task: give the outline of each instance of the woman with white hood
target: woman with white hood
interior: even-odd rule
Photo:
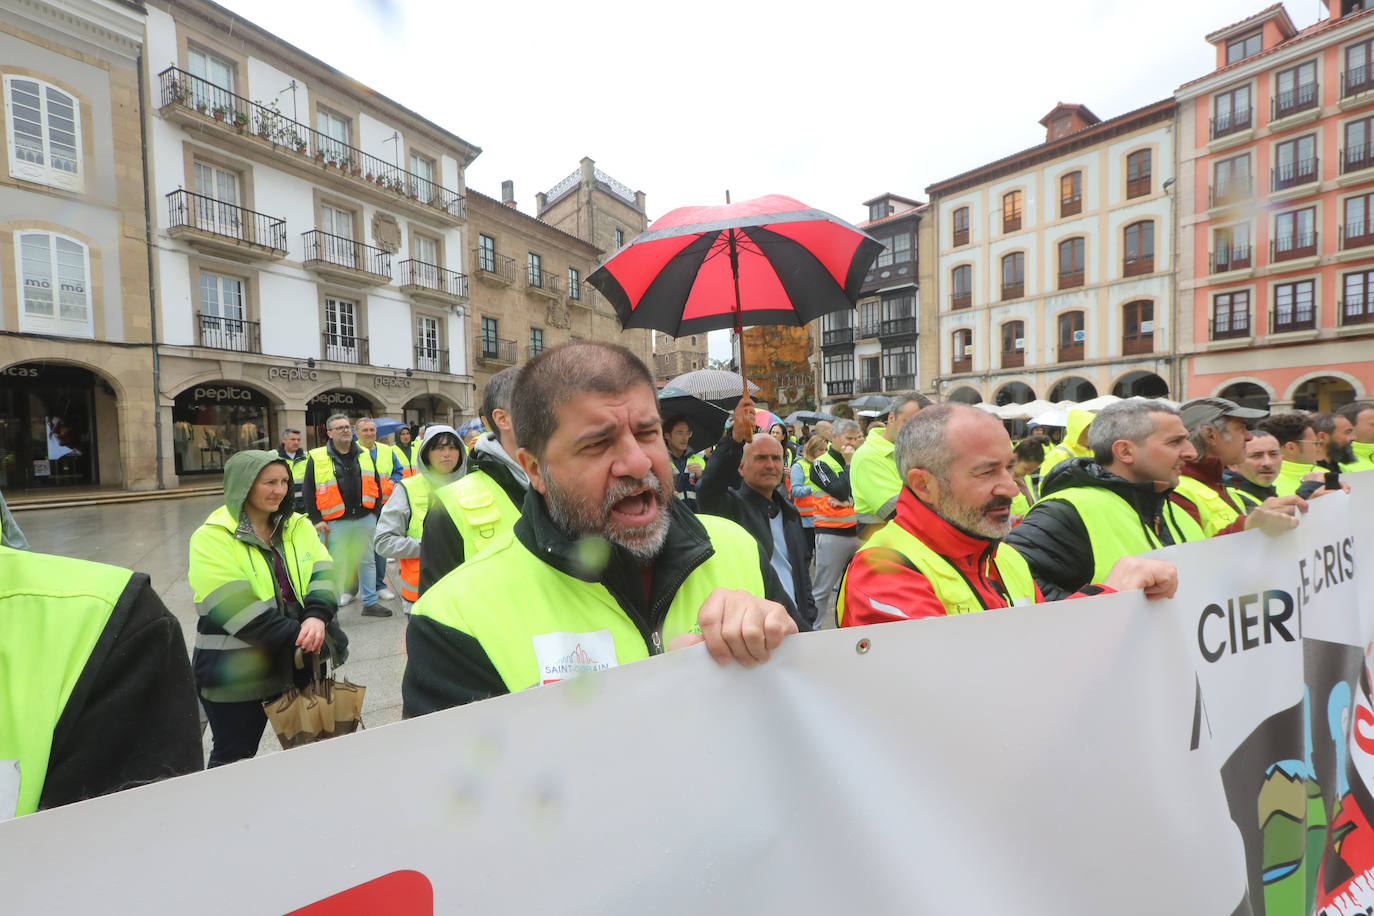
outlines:
[[[388,499],[377,523],[374,548],[377,555],[398,558],[404,612],[409,615],[411,606],[418,598],[421,540],[424,521],[433,491],[460,478],[466,471],[467,457],[461,439],[451,425],[433,424],[426,428],[416,459],[417,473],[402,480]]]

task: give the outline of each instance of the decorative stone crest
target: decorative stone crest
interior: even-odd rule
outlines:
[[[559,329],[570,329],[570,316],[567,308],[560,303],[555,302],[549,304],[547,308],[546,323],[548,326]]]
[[[373,239],[378,247],[392,254],[399,252],[401,243],[401,229],[395,218],[379,211],[374,213],[371,223],[371,228]]]

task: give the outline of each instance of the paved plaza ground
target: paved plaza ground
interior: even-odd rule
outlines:
[[[35,551],[89,559],[148,573],[159,596],[182,624],[188,650],[194,644],[196,612],[187,577],[190,534],[223,502],[220,495],[179,499],[48,510],[15,511],[15,517]],[[405,665],[405,619],[398,600],[384,603],[396,612],[392,618],[362,618],[360,601],[342,608],[340,621],[350,641],[348,661],[339,674],[367,687],[364,709],[364,725],[373,727],[399,721],[401,712],[400,684]],[[280,750],[275,736],[268,728],[259,750],[260,755]],[[211,739],[207,729],[204,742],[207,758]]]

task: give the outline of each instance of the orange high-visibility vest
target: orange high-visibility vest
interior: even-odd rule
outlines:
[[[397,463],[401,468],[403,480],[414,476],[417,472],[412,456],[407,454],[405,450],[399,446],[393,446]],[[412,453],[418,456],[418,448],[413,441],[410,445]]]
[[[431,480],[422,475],[402,479],[401,486],[405,491],[411,513],[406,535],[411,538],[418,540],[422,538],[424,520],[427,514],[432,490]],[[402,596],[405,600],[413,603],[419,599],[420,557],[403,557],[398,560]]]
[[[812,517],[815,511],[816,496],[813,488],[813,494],[793,498],[793,504],[802,517]],[[807,486],[811,486],[810,474],[812,463],[802,458],[797,461],[802,465],[804,481]]]
[[[328,446],[322,446],[310,451],[309,455],[314,467],[315,493],[316,503],[323,519],[329,521],[343,516],[345,507],[336,476],[332,459],[327,452]],[[363,508],[371,510],[376,507],[381,491],[376,469],[368,451],[360,448],[358,460],[361,473],[362,499]]]
[[[856,511],[853,505],[838,507],[830,506],[830,496],[819,487],[815,487],[813,495],[814,523],[818,529],[840,529],[856,527],[858,521]],[[844,467],[827,451],[816,460],[823,463],[837,474],[843,473]]]

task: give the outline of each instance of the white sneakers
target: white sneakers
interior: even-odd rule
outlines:
[[[355,598],[354,594],[345,592],[340,594],[338,603],[340,607],[344,606],[352,602]]]
[[[393,600],[397,597],[394,591],[385,586],[378,590],[378,597],[387,600]]]

